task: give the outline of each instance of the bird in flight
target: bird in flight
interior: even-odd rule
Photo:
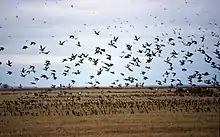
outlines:
[[[116,43],[113,43],[112,39],[109,44],[108,42],[108,45],[113,46],[111,47],[117,48],[117,46],[113,45]]]
[[[100,33],[100,31],[93,30],[95,31],[93,32],[97,35],[101,34]]]
[[[199,38],[201,38],[201,42],[204,42],[205,36],[204,35]]]
[[[22,49],[27,49],[28,47],[27,46],[23,46]]]
[[[139,37],[135,35],[135,36],[134,40],[137,41],[141,38]]]
[[[82,46],[79,41],[78,41],[76,45],[79,47],[81,47]]]
[[[69,35],[70,40],[71,39],[74,39],[75,38],[74,35]]]
[[[132,45],[126,44],[127,50],[130,50],[131,52]]]
[[[117,42],[117,41],[119,37],[115,37],[114,35],[113,41],[116,42]]]
[[[59,41],[59,45],[63,45],[67,40],[63,41]]]
[[[204,58],[205,62],[210,63],[212,59],[209,55],[205,54],[207,56]]]
[[[8,62],[5,64],[8,65],[10,67],[12,67],[12,63],[9,59]]]
[[[11,75],[12,73],[12,71],[7,71],[7,73],[5,74]]]
[[[4,47],[0,47],[0,51],[3,51],[4,49]]]
[[[46,46],[42,47],[44,46],[40,45],[40,50],[39,48],[40,52],[44,52],[44,51],[46,48]]]
[[[36,42],[33,42],[33,41],[29,44],[32,45],[36,45]]]
[[[170,42],[174,40],[174,39],[172,37],[167,40]]]

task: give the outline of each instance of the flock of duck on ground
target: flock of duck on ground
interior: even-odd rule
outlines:
[[[113,89],[111,90],[94,90],[91,92],[72,92],[68,90],[54,91],[29,92],[26,92],[21,95],[15,100],[5,100],[1,101],[0,116],[77,116],[100,115],[125,114],[146,113],[158,112],[159,111],[175,113],[189,113],[210,112],[219,113],[219,107],[220,103],[218,99],[220,95],[219,92],[212,89],[196,87],[186,88],[179,88],[164,89],[159,92],[155,88],[149,89],[135,89],[131,91],[125,90],[118,91]],[[0,94],[4,96],[15,94],[19,94],[19,92],[8,92]],[[204,98],[198,98],[200,97],[206,97]]]

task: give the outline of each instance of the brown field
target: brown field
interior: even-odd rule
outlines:
[[[209,91],[205,88],[182,88],[178,89],[170,88],[124,88],[118,89],[114,88],[110,89],[87,89],[79,88],[81,89],[46,90],[36,90],[12,91],[0,90],[0,136],[4,137],[11,136],[43,136],[47,137],[62,136],[67,136],[71,137],[78,136],[118,136],[122,137],[137,136],[146,137],[144,136],[183,137],[181,136],[187,137],[191,136],[196,137],[205,137],[209,136],[218,137],[219,135],[220,115],[220,88],[209,88]]]

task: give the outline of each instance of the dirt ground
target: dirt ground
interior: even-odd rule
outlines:
[[[191,89],[177,90],[173,88],[151,89],[147,88],[143,89],[93,89],[63,90],[55,90],[49,91],[45,90],[11,91],[0,91],[0,136],[4,137],[11,136],[43,136],[47,137],[62,136],[67,136],[71,137],[78,136],[118,136],[122,137],[137,136],[143,137],[147,136],[180,137],[187,137],[191,136],[195,137],[200,136],[209,137],[215,137],[219,136],[220,114],[220,92],[219,88],[213,88],[209,90],[199,90]]]

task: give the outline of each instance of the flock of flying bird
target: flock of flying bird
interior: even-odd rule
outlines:
[[[106,43],[107,49],[106,47],[95,47],[94,53],[90,54],[82,53],[73,53],[67,58],[62,59],[61,62],[64,66],[64,71],[60,73],[65,77],[72,77],[72,75],[79,75],[84,72],[78,69],[75,71],[70,71],[73,67],[76,68],[84,63],[85,60],[87,60],[92,64],[96,66],[101,63],[101,67],[97,71],[95,75],[90,75],[90,81],[87,82],[90,86],[97,87],[102,83],[94,78],[100,76],[103,72],[107,72],[113,75],[116,74],[121,76],[125,82],[124,85],[120,84],[118,78],[110,84],[111,87],[116,86],[120,87],[123,86],[136,85],[137,86],[144,86],[145,82],[139,82],[148,80],[147,74],[151,67],[151,63],[155,58],[159,57],[164,58],[164,63],[170,67],[163,73],[163,79],[154,81],[159,85],[166,85],[166,83],[170,82],[172,86],[179,86],[184,85],[180,79],[176,78],[176,74],[172,60],[178,59],[180,67],[183,72],[188,71],[186,67],[183,67],[187,64],[193,64],[192,55],[193,57],[195,53],[199,53],[204,58],[204,62],[210,65],[212,69],[220,70],[220,35],[214,32],[211,32],[210,37],[214,37],[218,40],[213,45],[209,44],[211,49],[215,49],[213,53],[216,59],[214,59],[206,52],[207,46],[205,49],[204,42],[207,36],[202,35],[202,36],[197,37],[193,35],[188,36],[188,40],[182,37],[180,31],[179,33],[177,29],[173,29],[173,35],[175,36],[169,37],[167,33],[163,33],[162,36],[168,37],[166,40],[158,36],[153,39],[152,42],[146,42],[141,44],[141,49],[134,46],[135,42],[139,42],[142,38],[137,35],[133,35],[133,43],[122,45],[117,44],[120,39],[120,36],[115,36]],[[128,61],[127,65],[124,66],[129,73],[135,72],[136,67],[142,67],[144,64],[144,69],[140,73],[143,79],[141,80],[135,77],[127,75],[125,72],[121,72],[113,71],[112,68],[114,66],[114,62],[112,62],[112,55],[109,53],[107,48],[111,48],[118,50],[118,46],[123,46],[127,49],[121,52],[120,58],[122,58]],[[195,72],[187,77],[189,85],[195,85],[195,83],[198,83],[210,85],[219,86],[219,76],[216,74],[209,79],[203,79],[203,77],[209,76],[210,72],[204,71],[206,72],[194,71]],[[37,77],[33,77],[33,79],[29,84],[35,85],[42,79],[48,80],[50,79],[57,80],[58,78],[56,69],[51,68],[51,60],[45,60],[43,71],[47,72],[47,74],[44,73]],[[195,46],[199,47],[194,51],[181,50],[181,54],[185,55],[180,59],[180,54],[175,50],[170,51],[169,56],[165,58],[162,54],[164,48],[168,48],[168,46],[179,46],[181,45],[186,47]],[[50,54],[50,50],[48,50],[46,46],[41,45],[34,41],[30,41],[28,45],[22,46],[21,49],[25,51],[27,49],[31,46],[39,46],[39,54]],[[74,34],[69,35],[67,40],[59,40],[56,45],[63,46],[70,40],[76,40],[76,47],[80,48],[84,46]],[[29,68],[22,68],[20,72],[20,77],[24,78],[28,75],[36,72],[34,65],[30,65]],[[2,65],[6,64],[9,68],[13,68],[13,63],[10,59],[3,63],[0,58],[0,70]],[[92,56],[94,55],[104,55],[107,61],[103,61],[98,58]],[[93,30],[95,35],[98,37],[102,37],[102,32],[99,30]],[[71,79],[69,83],[66,84],[70,87],[76,83],[77,79]],[[144,59],[140,59],[139,56],[132,55],[132,52],[137,52],[139,55],[144,57]],[[10,69],[6,71],[6,75],[13,75],[13,73]],[[0,45],[0,53],[4,51],[6,47]],[[72,62],[72,66],[65,65],[66,62]],[[56,87],[58,85],[52,84],[52,87]],[[217,26],[217,24],[209,23],[212,25]],[[203,29],[200,26],[199,30]],[[19,87],[22,87],[21,83]],[[60,86],[66,86],[61,84]]]

